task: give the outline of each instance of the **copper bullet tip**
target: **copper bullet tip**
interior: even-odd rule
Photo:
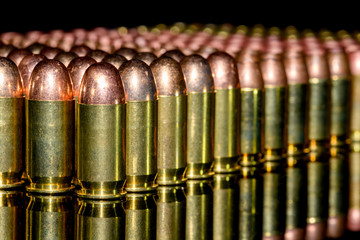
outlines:
[[[140,52],[136,54],[133,59],[137,59],[142,61],[146,63],[149,67],[151,63],[157,58],[156,55],[151,52]]]
[[[38,100],[61,101],[72,100],[73,98],[72,84],[71,83],[69,74],[65,66],[60,62],[56,60],[48,60],[46,59],[37,64],[32,72],[27,93],[26,98],[30,100]]]
[[[348,212],[347,225],[347,229],[351,231],[360,231],[360,209],[352,208],[350,208]]]
[[[79,91],[81,83],[82,80],[85,72],[89,66],[96,63],[96,61],[90,57],[84,56],[85,57],[80,57],[73,59],[67,67],[69,72],[71,81],[72,81],[73,93],[74,97],[78,97],[79,95]]]
[[[75,45],[77,46],[73,46],[70,50],[70,52],[72,52],[76,53],[79,57],[83,57],[87,55],[91,50],[88,46],[84,45]]]
[[[58,48],[48,47],[44,47],[40,52],[41,55],[43,55],[49,59],[54,59],[56,56],[57,55],[61,52],[63,52],[62,50]]]
[[[314,49],[312,49],[306,52],[306,63],[308,71],[308,74],[310,78],[329,79],[330,75],[326,58],[325,50],[318,48]]]
[[[243,48],[236,57],[236,61],[239,62],[249,61],[254,62],[259,62],[260,60],[260,55],[259,51],[249,48]]]
[[[211,69],[214,82],[214,85],[215,89],[228,89],[239,88],[240,83],[239,82],[237,66],[235,61],[233,57],[232,57],[228,54],[224,52],[215,52],[210,55],[207,59],[209,63]]]
[[[170,57],[177,61],[178,62],[180,62],[185,56],[181,51],[177,49],[172,49],[174,50],[170,50],[164,53],[162,56]]]
[[[278,54],[270,53],[265,53],[262,57],[260,65],[263,78],[265,87],[266,86],[286,86],[287,82],[285,71],[282,59],[282,55]]]
[[[277,236],[264,236],[263,235],[262,240],[283,240],[283,236],[281,235]]]
[[[342,49],[337,48],[335,49],[330,49],[328,53],[328,62],[330,74],[333,78],[334,76],[338,77],[343,77],[345,78],[349,76],[349,67],[346,54],[345,53]]]
[[[40,54],[41,50],[45,47],[43,44],[38,43],[34,43],[27,47],[28,51],[29,50],[34,54]]]
[[[7,57],[13,61],[18,67],[23,58],[29,55],[32,55],[32,52],[30,50],[24,49],[13,49],[9,54]]]
[[[337,216],[335,217],[329,217],[327,223],[327,229],[326,236],[329,238],[340,238],[345,232],[345,216]]]
[[[153,75],[150,68],[147,64],[140,60],[136,59],[132,59],[124,63],[121,67],[122,71],[121,76],[124,86],[125,94],[125,98],[126,102],[133,101],[147,101],[156,99],[156,86],[154,80]]]
[[[42,55],[38,54],[34,55],[30,55],[23,58],[18,67],[22,81],[24,90],[24,94],[26,94],[27,93],[29,81],[34,68],[37,64],[45,59],[46,59],[46,57]]]
[[[124,103],[124,91],[123,87],[118,70],[114,66],[109,63],[95,63],[88,68],[85,72],[80,88],[79,95],[79,103],[86,104],[104,104],[108,105],[119,104]]]
[[[206,59],[198,55],[194,54],[186,57],[181,61],[181,65],[186,83],[187,87],[187,91],[190,92],[199,93],[212,92],[214,88],[214,83],[210,66]]]
[[[306,232],[305,239],[308,240],[322,240],[325,238],[326,228],[326,223],[324,222],[319,222],[317,223],[307,224],[306,228]]]
[[[120,55],[124,57],[128,60],[130,60],[134,58],[134,57],[137,53],[138,52],[134,49],[125,47],[123,47],[113,53],[116,54]]]
[[[285,231],[284,238],[284,240],[303,240],[305,236],[305,229],[303,228],[293,228],[295,229],[290,229]]]
[[[75,53],[71,52],[62,52],[57,55],[56,56],[54,59],[59,61],[61,62],[67,67],[71,61],[77,57],[79,56]]]
[[[0,57],[0,98],[18,98],[23,97],[23,89],[19,72],[14,62],[13,62],[9,59],[4,57]]]
[[[238,74],[241,88],[246,88],[263,89],[264,87],[264,83],[259,65],[255,62],[242,62],[238,63]]]
[[[302,52],[290,50],[286,52],[284,57],[284,61],[286,76],[288,84],[304,84],[308,83],[309,76],[308,75],[305,61],[304,56]]]
[[[16,48],[12,45],[11,45],[4,44],[0,46],[0,57],[7,57],[12,50]]]
[[[102,50],[96,49],[97,50],[92,50],[89,52],[88,52],[86,56],[90,57],[97,61],[97,62],[101,62],[108,54],[108,53]]]
[[[177,96],[186,94],[186,85],[180,64],[175,60],[169,57],[164,56],[157,59],[150,65],[153,74],[157,89],[157,94],[160,96]]]
[[[103,58],[102,62],[106,62],[112,64],[115,68],[119,69],[123,63],[127,61],[126,58],[120,55],[114,54],[111,54],[107,55],[107,56]]]

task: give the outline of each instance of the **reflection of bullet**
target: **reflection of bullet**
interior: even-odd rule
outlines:
[[[122,200],[119,199],[115,200],[95,200],[79,199],[79,209],[77,210],[76,223],[76,235],[78,240],[84,240],[88,239],[97,240],[107,240],[111,239],[116,240],[120,240],[125,238],[125,212],[123,206]]]
[[[25,145],[24,147],[25,136],[24,101],[23,88],[19,72],[15,64],[10,60],[6,58],[0,57],[0,72],[1,76],[0,91],[0,140],[0,189],[17,187],[22,185],[21,177],[25,166],[24,161],[25,153],[24,155]]]
[[[134,57],[137,53],[138,52],[134,49],[125,47],[123,47],[113,53],[116,54],[120,55],[124,57],[128,60],[130,60],[134,58]]]
[[[157,228],[156,237],[159,240],[178,240],[185,239],[185,223],[186,203],[186,199],[183,186],[159,186],[157,192],[157,198],[156,202],[157,208],[157,223],[156,230]]]
[[[213,239],[238,239],[238,228],[240,225],[238,224],[239,202],[239,188],[237,176],[234,174],[214,174],[213,200]]]
[[[285,72],[281,56],[282,55],[269,53],[262,56],[261,69],[265,87],[264,126],[264,146],[265,150],[264,163],[264,168],[263,215],[263,239],[268,239],[277,238],[284,233],[285,213],[284,202],[285,204],[285,189],[283,167],[285,144],[285,127],[286,85],[287,85]]]
[[[319,48],[316,48],[307,52],[306,60],[309,77],[309,98],[308,127],[309,149],[309,156],[310,160],[307,165],[307,216],[306,239],[322,239],[325,237],[326,225],[326,221],[328,213],[328,159],[329,131],[328,109],[329,105],[329,74],[328,67],[325,55],[325,51]]]
[[[65,66],[61,63],[55,60],[44,60],[35,67],[32,73],[26,98],[26,128],[27,148],[26,167],[28,176],[31,183],[27,190],[45,193],[62,192],[71,189],[71,181],[73,176],[74,138],[74,106],[72,86],[68,72]]]
[[[207,60],[198,55],[192,55],[186,57],[181,61],[181,65],[187,85],[187,90],[188,94],[187,101],[187,167],[186,177],[191,179],[200,178],[207,178],[211,176],[213,160],[212,143],[213,126],[212,122],[213,112],[213,85],[214,85],[210,67]]]
[[[78,179],[81,185],[81,189],[77,194],[81,196],[91,198],[112,198],[120,196],[122,192],[125,179],[125,169],[124,162],[125,154],[124,150],[125,124],[125,103],[123,86],[117,69],[109,63],[97,63],[90,66],[85,73],[80,87],[78,103],[78,138],[79,143],[78,148],[79,154],[78,169]]]
[[[79,56],[75,53],[71,52],[62,52],[58,54],[57,54],[54,59],[59,61],[63,63],[67,68],[69,64],[74,58],[78,57]]]
[[[25,223],[26,225],[25,218],[25,196],[23,191],[0,191],[0,228],[1,238],[4,239],[20,240],[24,239],[25,235]]]
[[[263,138],[262,140],[263,128],[264,84],[258,63],[250,61],[243,61],[238,64],[238,72],[241,88],[241,128],[240,151],[242,155],[240,160],[241,172],[241,176],[239,182],[240,191],[239,198],[239,239],[261,239],[262,223],[262,179],[259,174],[259,162],[262,156],[263,148]]]
[[[24,95],[26,95],[28,88],[30,78],[33,70],[38,63],[45,59],[46,58],[42,55],[37,54],[35,55],[30,55],[23,58],[18,67],[22,79],[24,90]]]
[[[327,237],[338,238],[344,234],[345,230],[345,217],[347,212],[348,194],[348,190],[347,177],[348,173],[347,168],[347,145],[349,117],[349,108],[350,84],[349,69],[346,55],[340,47],[330,49],[328,53],[328,60],[331,79],[330,91],[331,95],[330,114],[330,148],[329,171],[329,213],[327,233]]]
[[[126,58],[120,55],[112,54],[110,54],[108,55],[102,59],[102,62],[106,62],[112,64],[115,68],[119,69],[123,63],[127,61]]]
[[[157,183],[160,185],[168,185],[179,184],[184,181],[184,173],[186,165],[185,153],[186,135],[186,85],[180,64],[168,57],[161,57],[153,62],[151,66],[158,93],[158,108],[157,125],[158,129],[157,140],[157,164],[158,172]]]
[[[212,215],[213,205],[213,192],[211,186],[211,182],[207,180],[188,180],[186,184],[186,226],[185,235],[186,240],[212,239],[213,213]]]
[[[181,61],[185,56],[180,50],[176,49],[172,50],[170,50],[164,53],[162,56],[170,57],[174,59],[175,61],[180,62],[181,62]]]
[[[305,234],[306,216],[306,188],[305,149],[307,145],[307,130],[306,126],[307,104],[307,88],[308,76],[304,57],[302,52],[289,50],[285,54],[284,62],[288,85],[288,96],[287,100],[288,104],[287,125],[287,158],[286,181],[286,228],[285,239],[303,239]]]
[[[26,214],[26,240],[32,240],[42,239],[65,240],[63,239],[69,240],[74,239],[74,208],[71,196],[63,196],[41,195],[30,195],[30,201],[27,207]]]
[[[156,99],[157,97],[155,84],[151,70],[144,62],[134,59],[123,64],[122,79],[124,85],[126,106],[126,191],[132,192],[154,190],[154,182],[157,170],[156,163],[156,154],[155,150],[156,140],[156,124],[155,119]]]
[[[236,62],[231,56],[224,52],[217,52],[212,54],[207,58],[213,75],[215,91],[214,134],[214,171],[217,173],[225,173],[237,171],[239,170],[237,162],[240,154],[240,146],[239,142],[240,134],[240,126],[239,122],[240,114],[240,108],[239,104],[240,98],[240,88]]]
[[[133,193],[131,194],[127,194],[126,198],[125,207],[126,218],[125,223],[125,240],[135,240],[139,239],[148,240],[156,240],[156,219],[157,207],[154,198],[154,193],[141,194],[139,193]]]
[[[133,58],[133,59],[137,59],[142,61],[146,63],[146,64],[150,66],[151,63],[157,58],[156,55],[151,52],[140,52],[136,54]]]

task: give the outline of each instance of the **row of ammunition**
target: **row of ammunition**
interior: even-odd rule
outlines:
[[[301,39],[299,32],[293,27],[286,28],[284,36],[278,27],[268,30],[256,25],[251,31],[244,27],[204,25],[201,32],[198,25],[185,26],[178,23],[168,28],[161,25],[151,29],[141,26],[136,29],[121,28],[114,30],[99,28],[89,31],[79,29],[66,33],[60,30],[44,33],[36,31],[24,34],[14,33],[1,33],[0,57],[0,130],[0,189],[12,189],[26,185],[32,197],[48,198],[42,194],[67,194],[76,186],[80,201],[118,201],[127,191],[127,199],[144,194],[176,185],[182,186],[187,179],[187,195],[204,192],[209,180],[214,179],[214,202],[213,223],[210,216],[199,215],[196,201],[209,205],[211,200],[186,198],[186,219],[213,226],[213,231],[206,236],[199,226],[186,223],[185,239],[208,239],[212,234],[215,239],[282,239],[322,239],[326,236],[335,238],[343,236],[346,227],[352,231],[360,231],[360,95],[360,48],[356,38],[344,31],[338,33],[338,38],[329,31],[320,32],[320,38],[308,30]],[[151,239],[153,235],[132,236],[142,230],[129,231],[128,239]],[[235,185],[237,189],[225,196],[215,189],[233,189]],[[133,228],[142,228],[143,219],[135,222]],[[166,223],[170,214],[160,215]],[[156,235],[167,233],[167,228]],[[28,211],[34,207],[30,201]]]

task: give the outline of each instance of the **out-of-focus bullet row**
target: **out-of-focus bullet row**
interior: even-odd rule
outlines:
[[[10,202],[17,189],[26,186],[30,199],[27,210],[26,238],[36,240],[39,233],[44,239],[57,239],[51,234],[62,232],[57,228],[41,231],[39,226],[30,222],[42,218],[34,213],[40,209],[52,210],[51,203],[60,210],[71,192],[76,192],[80,202],[76,223],[78,239],[88,239],[91,234],[99,239],[116,239],[125,234],[127,239],[235,239],[318,239],[342,237],[346,231],[360,231],[360,54],[359,33],[351,34],[343,30],[335,33],[325,30],[316,33],[310,30],[300,32],[294,27],[265,29],[262,25],[244,26],[176,23],[170,26],[160,24],[154,27],[77,29],[67,32],[56,30],[47,33],[34,31],[23,34],[10,32],[0,34],[0,189],[5,190],[4,201]],[[99,220],[99,229],[84,230],[86,224],[98,224],[93,220],[81,217],[104,211],[111,216],[119,214],[119,219],[109,225],[116,230],[105,233],[106,223]],[[156,215],[150,216],[155,191],[157,191],[157,223],[154,231],[147,227]],[[175,202],[186,198],[186,204],[174,205],[186,211],[162,208],[161,202]],[[147,210],[138,216],[130,210],[138,208]],[[53,218],[65,224],[75,224],[72,220],[68,222]],[[57,225],[45,221],[42,227]],[[122,217],[125,206],[126,222]],[[125,232],[124,224],[132,229]]]

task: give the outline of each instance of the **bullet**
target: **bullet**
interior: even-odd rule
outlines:
[[[60,53],[64,51],[62,50],[61,49],[47,46],[46,46],[44,47],[43,47],[39,54],[43,55],[47,58],[49,59],[53,59]]]
[[[173,49],[173,50],[166,51],[162,56],[170,57],[174,59],[175,60],[180,63],[181,61],[185,56],[181,51],[177,49]]]
[[[134,58],[134,57],[137,53],[138,52],[134,49],[125,47],[123,47],[113,53],[119,55],[120,55],[124,57],[128,60],[130,60]]]
[[[4,239],[22,240],[25,236],[25,195],[23,191],[13,191],[0,191],[0,228],[1,238]]]
[[[12,50],[17,48],[14,47],[14,46],[6,44],[2,45],[0,47],[0,57],[7,57]]]
[[[126,195],[125,210],[126,217],[125,224],[125,240],[135,240],[139,239],[148,240],[156,240],[156,224],[157,218],[156,214],[157,212],[157,208],[156,203],[154,199],[154,193],[131,193]]]
[[[7,189],[22,186],[23,182],[20,180],[25,167],[24,159],[25,155],[25,110],[25,105],[23,92],[23,88],[19,72],[15,64],[10,60],[8,58],[0,57],[0,73],[1,77],[0,90],[0,140],[0,189]]]
[[[185,240],[212,239],[213,217],[213,192],[211,186],[211,181],[207,180],[188,180],[186,184],[186,219]]]
[[[107,200],[99,200],[83,199],[79,199],[79,209],[77,210],[76,221],[76,235],[78,240],[88,239],[97,240],[107,240],[111,239],[116,240],[120,240],[125,238],[125,211],[123,206],[123,202],[121,199]]]
[[[83,57],[87,55],[91,50],[88,46],[84,45],[77,45],[73,46],[70,50],[70,52],[74,52],[76,54],[80,57]]]
[[[214,173],[226,173],[235,172],[239,170],[237,162],[240,155],[240,104],[240,86],[237,67],[234,59],[228,54],[224,52],[218,52],[211,54],[208,58],[208,60],[213,76],[215,92],[214,133]]]
[[[327,237],[338,238],[344,234],[345,230],[345,222],[347,210],[348,197],[348,187],[347,178],[348,174],[347,157],[347,145],[348,135],[350,91],[350,76],[348,63],[346,55],[340,47],[328,50],[328,62],[331,79],[330,90],[331,97],[330,112],[330,148],[329,171],[329,214],[327,232]]]
[[[67,68],[69,64],[73,59],[78,57],[78,55],[72,52],[60,52],[60,53],[56,55],[54,59],[59,61],[65,65]]]
[[[284,233],[285,223],[285,208],[283,207],[285,203],[285,175],[283,171],[285,143],[285,127],[286,105],[286,91],[287,83],[285,71],[282,61],[282,56],[278,54],[267,53],[262,56],[261,67],[262,74],[264,81],[265,90],[264,121],[264,143],[265,153],[264,160],[263,189],[263,239],[277,239]]]
[[[322,48],[314,48],[306,53],[306,61],[309,77],[309,105],[308,120],[309,156],[310,160],[307,164],[307,216],[306,239],[322,239],[325,237],[326,225],[326,221],[328,214],[328,192],[329,170],[328,166],[329,148],[329,112],[328,112],[330,97],[330,77],[325,52]]]
[[[45,239],[61,240],[66,239],[70,240],[74,239],[74,208],[71,196],[54,195],[38,195],[29,195],[30,201],[26,210],[26,240]]]
[[[186,106],[186,85],[180,64],[171,58],[167,57],[161,57],[153,62],[150,66],[153,74],[157,89],[158,100],[157,103],[157,126],[158,130],[157,139],[157,167],[158,171],[157,182],[160,185],[169,185],[180,184],[184,182],[184,175],[186,164]]]
[[[239,163],[241,167],[239,183],[240,191],[239,196],[239,239],[243,240],[248,239],[260,239],[262,230],[262,201],[263,187],[262,189],[263,180],[260,174],[260,162],[263,152],[263,123],[264,91],[264,83],[258,63],[251,61],[243,61],[238,63],[238,72],[241,89],[241,114],[240,147],[241,157]]]
[[[127,61],[126,58],[120,55],[112,54],[110,54],[108,55],[102,59],[102,62],[106,62],[111,64],[117,69],[119,69],[123,63]]]
[[[32,52],[30,50],[24,49],[14,49],[9,53],[10,54],[6,57],[13,61],[16,65],[16,66],[20,66],[19,65],[23,58],[29,55],[32,55]]]
[[[360,95],[360,51],[358,50],[349,55],[349,61],[351,73],[351,92],[350,125],[350,141],[349,164],[349,207],[347,221],[347,229],[351,231],[360,231],[360,163]]]
[[[157,211],[156,239],[161,240],[184,240],[185,238],[186,201],[185,190],[184,186],[159,186],[157,189],[157,195],[156,199]]]
[[[213,200],[213,239],[238,239],[238,231],[239,223],[238,225],[239,201],[239,188],[237,176],[236,174],[214,174]]]
[[[133,59],[137,59],[142,61],[145,62],[149,67],[151,63],[157,58],[156,55],[151,52],[140,52],[136,54],[133,58]]]
[[[305,235],[306,217],[306,204],[307,200],[306,195],[306,155],[305,151],[308,143],[307,138],[307,129],[306,122],[308,109],[307,106],[307,98],[308,82],[309,78],[306,67],[304,55],[300,51],[288,49],[284,57],[284,63],[286,75],[288,83],[288,94],[287,103],[288,107],[287,122],[287,158],[286,181],[286,227],[285,240],[298,239],[303,239]]]
[[[92,50],[88,52],[86,56],[90,57],[97,61],[97,62],[101,62],[108,54],[107,52],[97,49],[96,50]]]
[[[26,150],[27,154],[26,161],[26,168],[30,184],[27,189],[27,191],[45,193],[54,193],[65,192],[71,189],[71,183],[73,175],[74,155],[74,103],[72,86],[68,71],[63,64],[55,60],[44,60],[36,65],[31,76],[26,99]]]
[[[186,150],[187,168],[186,177],[190,179],[209,178],[213,174],[212,170],[213,160],[212,139],[213,133],[213,115],[214,83],[210,67],[206,59],[198,55],[193,55],[185,57],[181,62],[181,65],[187,86],[187,145]]]
[[[156,103],[157,96],[156,91],[156,87],[150,67],[140,60],[133,59],[123,64],[123,70],[121,76],[124,85],[126,106],[126,183],[125,190],[130,192],[153,191],[155,186],[154,182],[157,170],[156,161]]]
[[[80,196],[87,198],[96,198],[103,199],[120,197],[123,193],[123,187],[125,180],[125,168],[124,164],[125,156],[124,148],[125,128],[125,99],[123,86],[117,69],[109,63],[95,63],[88,68],[85,73],[80,88],[78,102],[78,147],[79,155],[77,171],[77,177],[80,182],[81,190],[76,193]]]

